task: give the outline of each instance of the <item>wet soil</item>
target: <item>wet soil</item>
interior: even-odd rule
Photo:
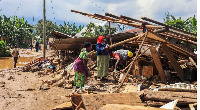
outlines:
[[[48,110],[54,108],[54,107],[63,103],[70,100],[65,96],[69,95],[72,91],[73,90],[57,87],[50,87],[50,89],[46,90],[40,90],[40,85],[43,83],[41,82],[48,79],[48,76],[39,77],[37,72],[31,73],[33,72],[22,72],[20,71],[20,67],[12,69],[0,69],[0,101],[0,110]],[[29,56],[29,58],[32,58],[31,54],[33,54],[34,56],[34,52],[29,52],[32,53],[24,56]],[[36,56],[34,57],[40,57],[40,55]],[[3,63],[8,63],[5,61],[3,61]],[[23,51],[26,52],[28,51]]]

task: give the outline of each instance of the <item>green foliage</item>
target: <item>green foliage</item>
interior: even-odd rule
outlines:
[[[95,37],[105,34],[109,34],[109,27],[107,24],[103,30],[103,27],[99,25],[97,27],[94,23],[90,22],[86,27],[87,27],[85,32],[84,32],[81,34],[85,37]],[[111,28],[111,35],[115,33],[116,32],[116,28]]]
[[[164,22],[169,25],[172,26],[182,29],[189,32],[197,33],[197,20],[195,16],[195,15],[192,17],[190,17],[186,20],[182,20],[180,16],[177,20],[173,15],[171,15],[170,16],[169,11],[167,15],[166,13],[166,17],[164,18]]]
[[[197,20],[195,16],[195,15],[192,17],[190,17],[186,20],[182,20],[180,16],[177,20],[173,15],[168,14],[170,13],[168,12],[166,15],[165,13],[166,17],[164,18],[164,22],[169,25],[172,26],[182,29],[186,31],[191,32],[197,34]],[[189,45],[191,49],[196,49],[197,47],[195,45],[191,44]],[[185,42],[180,42],[183,43]]]
[[[58,30],[58,27],[55,22],[54,24],[52,21],[46,20],[46,35],[48,39],[51,35],[51,32],[54,30]],[[39,20],[36,26],[36,32],[33,34],[36,36],[40,36],[40,38],[43,38],[43,19]]]
[[[32,37],[33,28],[29,23],[28,25],[27,19],[25,22],[23,17],[21,18],[17,18],[17,16],[13,16],[11,19],[11,17],[7,17],[4,15],[2,16],[0,16],[0,35],[6,39],[6,44],[12,46],[14,46],[16,43],[19,47],[23,47],[23,45],[27,39],[31,39]]]
[[[6,47],[6,43],[5,42],[0,40],[0,57],[7,57],[11,56],[11,54],[10,50]]]
[[[65,25],[59,25],[58,27],[58,31],[64,33],[68,35],[74,36],[75,34],[80,32],[83,28],[84,26],[79,25],[81,26],[76,26],[76,24],[75,23],[71,24],[68,22],[67,25],[65,21],[64,24]]]
[[[83,26],[79,25],[81,26],[76,26],[76,24],[75,23],[71,24],[68,22],[69,23],[64,22],[64,25],[61,25],[57,26],[57,24],[52,22],[52,21],[47,20],[46,23],[46,34],[47,38],[51,37],[51,32],[54,30],[61,32],[65,34],[73,36],[77,33],[81,31],[83,28]],[[40,39],[43,38],[43,21],[41,18],[41,21],[40,19],[35,27],[36,27],[36,33],[35,31],[34,36],[40,36],[39,40],[38,38],[37,40],[40,42],[38,43],[43,43],[43,39]]]

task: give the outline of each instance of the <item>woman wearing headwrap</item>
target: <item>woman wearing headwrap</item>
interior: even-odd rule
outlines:
[[[87,61],[89,57],[89,53],[88,53],[91,49],[91,44],[90,42],[86,42],[85,44],[84,42],[84,47],[81,51],[79,57],[75,60],[75,64],[74,68],[75,74],[74,85],[77,87],[84,87],[84,84],[86,80],[88,74]]]
[[[108,74],[109,70],[109,49],[108,51],[109,47],[107,43],[106,45],[106,41],[105,37],[106,35],[102,36],[99,36],[97,40],[96,48],[97,52],[97,74],[98,80],[101,79],[105,79],[104,76],[105,78]]]

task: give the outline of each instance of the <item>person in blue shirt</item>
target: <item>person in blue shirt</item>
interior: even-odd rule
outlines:
[[[109,71],[109,46],[110,45],[106,44],[106,38],[105,40],[106,35],[102,35],[104,36],[99,36],[97,40],[96,48],[97,52],[97,79],[100,80],[104,80],[107,75],[108,75]]]
[[[35,45],[36,51],[37,53],[39,49],[39,42],[37,41]]]

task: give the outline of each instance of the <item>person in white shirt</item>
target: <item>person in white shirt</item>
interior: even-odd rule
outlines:
[[[132,57],[133,57],[133,53],[131,51],[127,50],[119,49],[121,50],[118,50],[113,53],[113,58],[114,56],[117,60],[115,64],[115,68],[114,71],[116,71],[118,64],[120,61],[125,61]],[[125,63],[125,65],[126,65],[126,64]]]

